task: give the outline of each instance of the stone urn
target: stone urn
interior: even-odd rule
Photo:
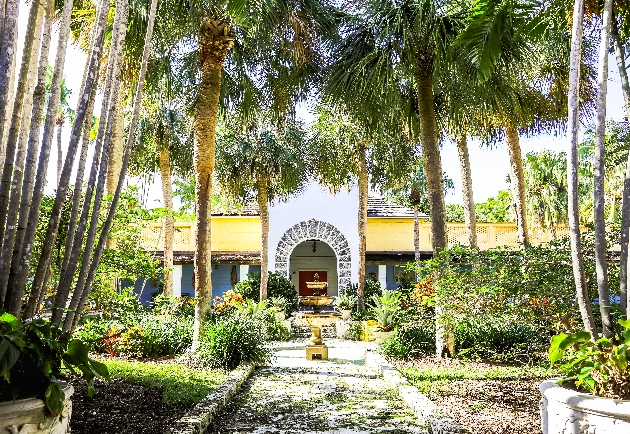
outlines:
[[[598,397],[590,394],[580,392],[563,387],[557,384],[558,379],[551,379],[543,382],[540,387],[541,397],[540,408],[543,434],[613,434],[630,433],[630,401]]]
[[[53,416],[49,413],[43,400],[36,398],[31,398],[21,399],[14,401],[0,402],[0,433],[8,433],[15,434],[19,433],[32,434],[66,434],[69,430],[69,425],[72,409],[71,397],[74,391],[73,387],[68,384],[63,384],[62,387],[66,397],[61,415]]]
[[[353,310],[347,309],[345,309],[341,311],[342,315],[342,319],[345,321],[348,321],[351,315],[352,311]]]

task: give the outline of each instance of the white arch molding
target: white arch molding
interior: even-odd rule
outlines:
[[[351,283],[351,253],[350,248],[345,236],[334,226],[326,222],[311,219],[296,224],[284,233],[277,245],[275,257],[275,271],[284,275],[290,279],[290,256],[296,246],[306,240],[313,239],[327,243],[334,250],[337,260],[338,288],[343,288]]]

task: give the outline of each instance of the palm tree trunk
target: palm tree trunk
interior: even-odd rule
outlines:
[[[81,217],[75,238],[76,254],[74,258],[78,257],[81,240],[79,237],[83,235],[90,208],[91,195],[94,194],[88,231],[82,255],[82,262],[76,282],[75,288],[63,326],[65,331],[71,330],[74,319],[78,317],[75,313],[81,303],[86,283],[89,279],[90,261],[93,257],[94,247],[102,203],[105,192],[106,172],[111,150],[111,142],[115,112],[120,86],[121,57],[125,39],[129,8],[127,1],[123,0],[117,4],[114,20],[114,27],[107,69],[104,93],[101,110],[101,119],[97,136],[95,150],[100,151],[100,159],[94,159]],[[53,313],[53,322],[61,320],[62,312],[55,309]],[[67,272],[65,285],[71,283],[73,273]],[[66,286],[58,292],[60,301],[62,296],[67,294]],[[69,267],[77,267],[71,256]],[[65,304],[55,303],[55,306],[65,307]]]
[[[624,182],[622,204],[622,216],[620,248],[620,299],[621,309],[624,314],[628,315],[627,305],[629,300],[628,293],[628,285],[629,281],[628,270],[628,249],[630,229],[630,151],[626,160],[626,168]],[[617,21],[612,21],[611,31],[616,59],[621,81],[626,110],[626,117],[630,120],[630,86],[625,61],[625,51],[620,38]]]
[[[3,130],[0,136],[0,180],[5,162],[6,161],[5,157],[7,138],[11,117],[8,112],[3,123]],[[8,90],[9,94],[7,97],[7,107],[13,107],[14,102],[13,100],[14,94],[14,90],[16,62],[16,56],[14,56],[11,64],[10,77],[9,81],[10,85]],[[14,42],[14,46],[13,49],[15,53],[17,50],[17,38]]]
[[[605,0],[602,21],[600,51],[598,71],[596,123],[594,174],[594,221],[595,243],[595,256],[600,310],[604,336],[610,339],[613,335],[613,329],[610,311],[610,294],[608,283],[606,255],[607,255],[606,236],[606,224],[604,211],[605,205],[604,181],[605,175],[605,163],[606,103],[608,72],[608,52],[610,44],[610,31],[612,15],[613,0]]]
[[[211,278],[211,206],[212,178],[215,161],[215,138],[223,66],[227,52],[233,45],[233,33],[228,23],[207,18],[201,23],[199,37],[199,62],[201,70],[201,81],[199,86],[198,101],[195,116],[195,141],[194,164],[196,179],[196,200],[197,206],[195,235],[196,233],[196,245],[194,269],[195,277],[195,292],[197,299],[193,339],[193,351],[198,347],[203,324],[211,308],[212,289]]]
[[[151,45],[151,41],[157,6],[157,0],[152,0],[148,21],[141,67],[139,73],[132,117],[124,155],[117,187],[110,206],[107,217],[101,230],[100,238],[93,257],[91,261],[90,270],[87,281],[81,291],[82,295],[78,308],[80,312],[83,308],[96,274],[101,255],[107,239],[109,231],[112,225],[116,208],[118,203],[123,186],[132,147],[135,137],[135,131],[140,111],[142,98],[142,93],[146,71]],[[80,315],[74,315],[71,331],[75,328]],[[66,325],[64,322],[64,329]]]
[[[109,9],[109,2],[100,2],[95,22],[89,60],[86,64],[81,92],[82,97],[87,96],[87,106],[83,122],[83,141],[80,161],[74,191],[73,202],[64,252],[64,256],[54,303],[55,306],[65,306],[71,284],[67,281],[72,279],[76,266],[70,273],[66,272],[70,267],[70,262],[73,252],[78,257],[74,250],[78,229],[76,228],[81,196],[81,189],[83,181],[83,172],[85,168],[85,156],[90,140],[90,136],[97,86],[95,78],[100,76],[100,59],[105,27]],[[29,318],[34,314],[39,302],[32,290],[27,305],[23,314],[23,318]],[[85,195],[91,199],[93,184],[89,184]],[[59,325],[60,318],[55,318],[58,312],[53,310],[53,324]],[[80,232],[77,250],[82,247],[83,232]],[[95,146],[94,156],[93,160],[97,160],[100,152]],[[13,264],[10,272],[14,273]],[[69,280],[65,274],[70,274]],[[75,124],[79,123],[75,118]],[[44,65],[44,75],[46,65]]]
[[[368,184],[369,180],[368,176],[366,156],[367,149],[363,145],[359,151],[358,160],[358,194],[359,198],[358,211],[358,226],[359,246],[358,269],[358,289],[357,294],[358,298],[357,302],[358,310],[365,310],[365,273],[366,257],[367,235],[368,192]]]
[[[428,189],[431,223],[431,239],[434,256],[447,247],[446,218],[444,198],[443,177],[439,144],[438,128],[435,113],[433,89],[433,53],[416,53],[420,59],[424,59],[424,63],[418,63],[416,75],[418,98],[418,113],[419,117],[423,159],[423,167]],[[450,328],[445,326],[442,306],[436,305],[436,355],[441,357],[450,352],[449,339],[451,332]]]
[[[33,51],[33,47],[36,36],[40,34],[43,21],[42,17],[44,13],[44,9],[39,2],[32,2],[30,10],[18,81],[13,104],[13,108],[6,145],[4,150],[5,160],[0,183],[0,234],[4,234],[6,223],[14,166],[15,155],[17,148],[18,136],[23,110],[24,97],[28,81],[29,68],[31,63],[30,59]]]
[[[581,246],[581,240],[579,222],[578,181],[578,140],[579,118],[579,85],[584,7],[583,0],[575,0],[573,12],[568,101],[568,121],[567,130],[569,138],[569,146],[567,170],[568,184],[568,211],[572,264],[578,302],[585,330],[592,334],[593,340],[597,340],[597,332],[584,275],[584,265]]]
[[[163,295],[168,296],[173,296],[173,254],[174,232],[173,202],[172,184],[169,149],[163,145],[159,151],[159,163],[162,185],[163,203],[167,214],[163,218],[163,229],[164,243],[163,247],[164,257],[163,261],[164,275],[164,282]]]
[[[259,208],[261,233],[261,273],[260,296],[260,300],[266,300],[268,296],[268,245],[269,223],[269,201],[267,191],[267,181],[263,176],[257,175],[257,196]]]
[[[414,259],[417,263],[421,259],[420,254],[419,230],[419,219],[418,204],[414,203],[413,207],[414,211]]]
[[[475,206],[473,196],[472,179],[469,155],[468,151],[466,134],[459,134],[456,139],[458,150],[460,168],[462,183],[462,190],[464,211],[464,215],[469,245],[473,249],[477,247],[476,221]]]
[[[45,289],[47,273],[51,263],[63,205],[65,200],[71,172],[81,131],[89,94],[84,96],[80,101],[67,152],[66,159],[54,201],[31,290],[39,298],[40,291]],[[60,102],[60,96],[70,28],[70,22],[73,6],[73,0],[68,0],[64,3],[59,30],[59,36],[55,64],[50,91],[50,96],[44,125],[43,142],[35,188],[34,205],[38,208],[41,202],[48,164],[51,151],[57,112]],[[26,282],[24,272],[20,277],[20,283],[9,311],[16,315],[20,312],[21,300],[25,290]],[[39,215],[38,209],[33,209],[29,219],[29,225],[33,222],[36,226]],[[29,256],[27,264],[31,262]],[[27,244],[27,249],[31,250]]]
[[[28,141],[30,123],[32,116],[35,83],[37,78],[38,66],[38,57],[41,40],[41,32],[42,28],[43,14],[40,14],[38,20],[39,31],[35,35],[30,61],[27,84],[24,99],[22,120],[18,137],[18,144],[8,210],[7,215],[6,229],[3,235],[0,245],[2,248],[0,252],[0,305],[3,303],[6,289],[16,233],[16,227],[18,219],[18,213],[20,206],[21,193],[24,170],[24,166]]]
[[[115,110],[114,118],[114,122],[111,141],[112,147],[111,155],[107,169],[106,193],[109,195],[113,194],[116,188],[120,174],[124,147],[124,90],[121,90],[121,92],[118,103]]]
[[[14,202],[13,207],[19,207],[18,222],[14,239],[5,240],[0,258],[0,305],[6,301],[8,288],[17,289],[16,280],[18,275],[24,272],[22,259],[25,246],[26,231],[31,208],[34,189],[33,184],[37,167],[37,158],[39,151],[40,130],[46,94],[45,90],[52,25],[55,16],[54,12],[55,0],[47,0],[44,26],[42,35],[37,78],[37,84],[33,93],[33,104],[28,139],[28,150],[26,154],[26,160],[22,182],[20,203]],[[10,206],[7,219],[12,222],[17,209]]]
[[[517,127],[514,123],[508,122],[505,124],[506,138],[510,163],[510,181],[513,198],[515,206],[515,212],[517,221],[518,241],[525,246],[529,244],[528,229],[526,209],[525,187],[521,151]]]
[[[434,254],[447,247],[446,224],[442,166],[439,145],[439,138],[434,106],[433,85],[433,54],[425,54],[426,63],[417,65],[417,78],[418,104],[423,160],[423,164],[428,190],[430,209],[432,246]]]
[[[62,136],[63,120],[57,123],[57,188],[59,187],[61,178],[62,166],[63,155],[62,144]]]
[[[15,57],[15,45],[17,38],[19,4],[19,0],[6,0],[3,36],[0,47],[0,138],[4,137],[5,119],[10,116],[7,109],[10,98],[13,81],[11,78],[12,74],[12,67]],[[5,149],[0,149],[4,155]]]

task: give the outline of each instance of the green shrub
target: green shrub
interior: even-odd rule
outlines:
[[[232,369],[245,362],[260,364],[268,363],[272,357],[271,350],[265,340],[266,332],[266,326],[260,318],[246,316],[236,313],[222,317],[216,321],[208,324],[202,335],[202,340],[197,356],[200,362],[208,366]]]
[[[269,298],[276,297],[283,297],[286,301],[286,308],[290,311],[297,311],[299,302],[298,292],[289,279],[280,273],[270,272],[268,275],[268,285],[267,289]],[[241,294],[245,298],[257,301],[260,299],[260,273],[248,272],[248,279],[237,283],[234,289],[235,292]]]
[[[406,324],[396,328],[396,332],[393,337],[382,342],[380,345],[379,351],[388,358],[405,359],[415,357],[421,354],[431,354],[435,353],[435,322],[426,322],[424,323]]]
[[[91,352],[106,352],[112,355],[122,355],[134,357],[142,357],[176,355],[184,353],[192,345],[193,323],[193,318],[189,316],[160,317],[150,312],[125,317],[126,321],[91,318],[84,322],[73,335],[78,339],[84,342]]]
[[[499,317],[487,319],[473,319],[457,324],[455,328],[455,344],[459,356],[477,359],[490,359],[498,361],[528,359],[540,357],[546,348],[549,337],[545,331],[532,325],[516,321],[510,318]]]
[[[364,289],[364,301],[367,308],[373,305],[372,301],[374,296],[381,296],[383,289],[380,284],[380,282],[370,279],[366,279]],[[354,283],[346,286],[341,292],[350,297],[354,297],[355,301],[358,294],[358,284]],[[355,308],[356,306],[356,301],[355,302]]]

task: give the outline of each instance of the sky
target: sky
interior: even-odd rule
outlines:
[[[510,188],[506,180],[509,170],[509,159],[505,143],[499,143],[491,149],[480,145],[479,141],[469,139],[469,152],[473,182],[474,202],[481,202],[495,195],[500,190]],[[73,91],[69,99],[71,107],[76,108],[86,57],[76,46],[69,44],[64,73],[66,85]],[[609,74],[607,100],[607,118],[619,121],[625,119],[625,108],[620,80],[614,56],[609,55]],[[441,157],[444,172],[452,179],[455,186],[454,192],[446,196],[446,203],[451,204],[462,203],[461,181],[456,144],[446,140],[442,145]],[[520,143],[523,157],[528,153],[547,149],[557,152],[566,151],[568,144],[565,136],[540,135],[533,137],[521,137]],[[155,177],[155,183],[148,188],[144,204],[149,208],[160,207],[161,188],[160,177]],[[20,6],[18,46],[18,55],[21,55],[24,35],[29,7],[22,1]],[[56,157],[52,154],[48,169],[48,179],[52,180],[56,179]],[[54,33],[50,51],[49,63],[53,65],[56,51],[57,32]],[[299,107],[297,113],[305,121],[311,120],[312,116],[306,107]],[[63,136],[63,143],[68,143],[70,128],[66,126]],[[101,98],[98,98],[95,107],[95,117],[100,113]],[[139,180],[131,178],[127,183],[139,185]],[[48,183],[47,192],[53,192],[54,184]],[[586,128],[581,128],[582,135]],[[176,197],[175,206],[179,205]]]

